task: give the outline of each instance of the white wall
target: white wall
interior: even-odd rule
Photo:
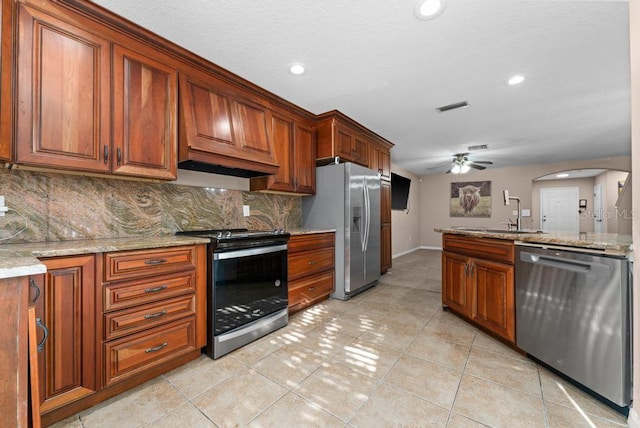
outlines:
[[[392,253],[393,257],[408,253],[419,248],[421,236],[420,233],[420,211],[421,207],[420,200],[420,178],[417,176],[392,164],[391,167],[392,172],[405,177],[411,179],[409,198],[407,210],[392,210]]]

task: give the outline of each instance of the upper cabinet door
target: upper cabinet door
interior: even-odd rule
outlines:
[[[237,143],[250,160],[260,161],[263,160],[272,163],[276,163],[273,146],[268,128],[270,113],[266,108],[256,103],[246,100],[236,98],[233,102],[232,110],[234,125],[234,135]]]
[[[19,3],[18,22],[17,96],[17,133],[16,162],[26,164],[101,172],[109,172],[110,123],[109,119],[110,59],[109,42],[101,37]],[[83,23],[82,19],[78,17],[76,24]]]
[[[119,45],[114,45],[114,74],[113,78],[114,90],[114,155],[112,160],[114,173],[164,179],[177,179],[177,69],[171,66],[171,60],[154,52],[153,57],[144,55]]]
[[[207,152],[219,152],[221,147],[227,146],[228,150],[233,150],[233,131],[231,111],[229,96],[222,91],[212,88],[212,85],[198,81],[187,75],[180,74],[181,128],[182,137],[186,138],[189,148]]]
[[[293,168],[294,158],[293,130],[294,124],[292,119],[274,114],[271,115],[272,128],[272,132],[274,147],[279,167],[277,171],[273,176],[269,188],[270,190],[291,191],[295,190],[294,176],[295,172]]]
[[[335,155],[340,157],[348,161],[355,161],[354,152],[353,148],[355,144],[354,143],[354,138],[350,130],[341,126],[337,124],[335,126]]]
[[[315,130],[311,127],[296,123],[294,130],[294,139],[295,143],[294,147],[295,191],[299,193],[308,194],[315,194],[315,178],[316,174],[315,165],[316,152],[315,137]]]

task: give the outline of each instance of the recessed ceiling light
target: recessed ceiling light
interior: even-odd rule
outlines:
[[[417,0],[414,9],[414,13],[418,19],[425,20],[433,19],[438,16],[443,12],[446,7],[446,0]]]
[[[306,71],[305,66],[299,63],[294,63],[289,66],[289,72],[295,75],[299,75],[303,74]]]
[[[569,177],[569,174],[567,173],[561,173],[556,175],[557,178],[564,178]]]
[[[522,75],[514,75],[508,80],[508,84],[511,85],[516,85],[522,83],[525,79],[526,78]]]

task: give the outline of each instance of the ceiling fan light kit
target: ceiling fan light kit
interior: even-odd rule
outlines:
[[[480,164],[492,165],[494,163],[490,161],[470,161],[468,158],[469,153],[458,153],[454,155],[452,166],[446,173],[463,174],[468,173],[472,168],[480,170],[486,169],[486,167]]]

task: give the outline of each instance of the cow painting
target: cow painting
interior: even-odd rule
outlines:
[[[450,204],[450,216],[455,217],[490,217],[491,209],[491,181],[484,181],[482,182],[467,182],[451,183]]]
[[[465,213],[471,213],[476,206],[480,203],[480,188],[472,185],[468,185],[463,187],[458,188],[459,196],[459,202],[461,206]]]

